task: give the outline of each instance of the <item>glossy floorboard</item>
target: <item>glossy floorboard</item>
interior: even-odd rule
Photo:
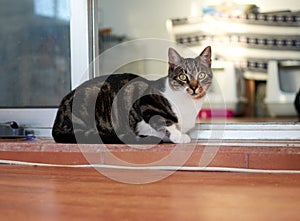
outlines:
[[[142,185],[131,185],[113,181],[102,175],[98,171],[91,169],[29,167],[6,165],[0,165],[0,220],[56,220],[143,220],[219,220],[265,220],[300,220],[300,175],[282,174],[264,174],[193,172],[178,172],[160,181]],[[125,171],[112,171],[116,176],[129,174]]]

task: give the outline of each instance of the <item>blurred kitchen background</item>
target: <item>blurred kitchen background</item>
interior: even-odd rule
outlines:
[[[156,0],[150,1],[128,0],[124,1],[112,0],[99,0],[99,44],[101,52],[124,41],[145,38],[154,38],[171,40],[186,46],[198,55],[206,45],[211,45],[214,57],[213,66],[215,77],[215,82],[209,95],[209,99],[200,115],[203,119],[212,115],[217,116],[256,118],[271,118],[292,119],[297,117],[294,105],[295,96],[300,87],[300,4],[298,0],[277,1],[265,0],[248,1],[220,0],[205,1],[197,0]],[[167,63],[153,62],[149,66],[146,61],[128,65],[118,71],[131,71],[141,74],[149,73],[156,74],[165,74],[167,69]],[[167,53],[163,47],[161,53]],[[141,49],[137,48],[137,54]]]

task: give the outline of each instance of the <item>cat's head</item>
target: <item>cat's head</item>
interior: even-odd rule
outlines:
[[[185,58],[181,57],[177,51],[173,48],[169,48],[168,56],[169,58],[169,70],[168,74],[170,87],[175,91],[181,90],[185,93],[189,94],[195,99],[199,99],[205,96],[206,92],[211,85],[213,76],[211,68],[211,47],[209,46],[202,51],[200,55],[195,58]]]

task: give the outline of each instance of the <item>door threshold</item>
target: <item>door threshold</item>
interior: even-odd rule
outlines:
[[[284,140],[286,141],[290,140],[295,141],[300,141],[300,122],[243,122],[241,123],[198,123],[194,129],[190,131],[190,135],[193,140],[258,140],[267,141],[265,140],[276,141]]]

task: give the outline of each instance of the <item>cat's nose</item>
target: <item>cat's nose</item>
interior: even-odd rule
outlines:
[[[192,82],[191,80],[189,84],[192,89],[193,89],[198,87],[198,83],[197,80],[192,80]]]
[[[196,86],[191,86],[192,91],[193,89],[193,94],[196,94],[196,90],[198,89],[198,85],[194,85]]]
[[[191,86],[188,88],[187,89],[188,93],[192,95],[194,95],[198,92],[196,91],[198,87],[194,86],[193,87]]]

